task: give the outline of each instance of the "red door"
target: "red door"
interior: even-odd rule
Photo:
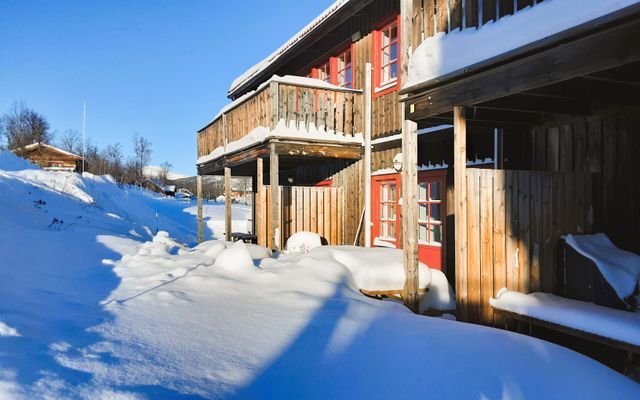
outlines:
[[[399,174],[389,174],[391,175],[372,176],[372,234],[373,246],[401,248],[401,218],[399,206],[400,192],[400,178]]]
[[[419,242],[418,251],[420,261],[424,263],[431,268],[443,270],[445,265],[444,260],[446,208],[445,184],[446,180],[446,170],[439,170],[435,171],[420,172],[418,175],[419,186],[418,193],[418,238]]]

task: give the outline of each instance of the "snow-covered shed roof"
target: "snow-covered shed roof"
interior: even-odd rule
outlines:
[[[256,78],[269,67],[284,55],[291,51],[313,32],[330,21],[340,11],[348,4],[360,3],[367,4],[372,0],[336,0],[333,4],[279,48],[274,52],[264,59],[250,68],[244,73],[235,79],[232,83],[228,91],[228,96],[232,98],[239,94],[244,87],[255,78]]]
[[[475,67],[500,56],[523,49],[527,46],[573,28],[590,22],[636,4],[640,3],[640,0],[550,0],[528,7],[512,15],[504,16],[496,22],[491,21],[478,28],[472,27],[462,30],[456,30],[446,34],[441,32],[425,40],[418,46],[410,60],[407,83],[403,89],[403,93],[455,75],[467,73]]]
[[[42,147],[47,149],[61,154],[67,156],[75,158],[79,160],[83,157],[73,153],[59,148],[45,143],[37,142],[14,150],[16,154],[24,153]]]

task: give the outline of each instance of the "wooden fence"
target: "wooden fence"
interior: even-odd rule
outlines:
[[[527,293],[535,291],[550,292],[554,289],[558,240],[563,235],[571,233],[593,233],[592,174],[524,171],[484,170],[468,169],[467,174],[467,229],[466,260],[456,260],[456,286],[459,320],[488,324],[494,323],[494,316],[488,301],[502,288]],[[464,242],[456,246],[465,246]]]
[[[344,243],[344,191],[342,187],[296,187],[279,186],[281,199],[280,224],[280,242],[283,248],[288,238],[295,233],[301,231],[314,232],[325,238],[330,245],[340,245]],[[271,217],[268,211],[268,205],[271,200],[271,187],[265,184],[258,192],[256,211],[256,224],[258,243],[264,246],[271,247],[273,244],[269,234],[271,225]]]

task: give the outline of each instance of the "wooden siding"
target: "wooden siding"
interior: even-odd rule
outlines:
[[[466,288],[457,292],[458,315],[466,315],[465,321],[490,325],[494,323],[494,315],[488,301],[502,288],[527,293],[535,291],[553,291],[557,259],[555,255],[560,237],[565,234],[593,233],[593,174],[588,173],[488,170],[468,169],[466,174],[467,196],[466,218],[467,248],[466,264],[456,266],[457,288]]]
[[[281,209],[280,216],[280,242],[284,246],[288,238],[295,233],[303,231],[314,232],[325,238],[330,245],[340,245],[344,243],[344,190],[340,187],[323,187],[281,186],[279,189]],[[257,230],[258,243],[263,246],[272,247],[273,245],[268,234],[272,219],[267,211],[267,205],[271,200],[271,187],[263,185],[258,191],[257,214]]]
[[[640,147],[640,108],[619,108],[598,113],[590,117],[576,117],[550,122],[532,129],[529,144],[532,169],[541,171],[564,172],[587,172],[596,174],[594,181],[594,222],[597,230],[607,233],[616,245],[633,252],[640,253],[640,243],[636,239],[637,235],[636,231],[640,223],[640,187],[637,183],[640,172],[640,158],[634,155]]]
[[[457,29],[479,26],[478,21],[481,21],[481,25],[489,21],[509,15],[526,7],[542,2],[542,0],[467,0],[413,0],[412,21],[413,25],[412,36],[412,45],[414,50],[422,41],[438,32],[450,32]]]
[[[258,127],[264,127],[277,133],[278,124],[282,122],[289,129],[293,126],[296,130],[312,132],[316,129],[323,132],[344,134],[352,136],[363,131],[363,98],[362,93],[344,89],[321,89],[285,83],[272,82],[270,86],[266,86],[220,116],[205,128],[198,132],[198,157],[203,157],[218,148],[239,140]]]

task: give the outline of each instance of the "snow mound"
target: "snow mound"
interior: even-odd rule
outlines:
[[[404,288],[405,279],[402,250],[397,249],[379,248],[370,249],[353,246],[325,246],[316,248],[309,252],[310,257],[320,260],[334,260],[345,266],[351,273],[358,288],[370,291],[389,291],[400,290]],[[419,289],[426,289],[431,283],[431,271],[426,265],[419,263]]]
[[[431,283],[429,286],[429,290],[423,297],[419,306],[421,313],[428,311],[430,309],[434,309],[440,311],[456,311],[456,301],[455,294],[446,277],[442,271],[434,269],[430,269],[431,277]]]
[[[0,321],[0,337],[17,337],[21,336],[16,329],[13,328],[5,324],[4,322]]]
[[[634,294],[640,279],[640,256],[635,254],[618,248],[611,241],[604,233],[590,235],[568,235],[565,240],[567,244],[574,248],[577,252],[593,261],[609,284],[610,284],[620,299],[623,300]]]
[[[217,256],[214,266],[216,268],[221,268],[229,270],[243,271],[249,269],[255,269],[252,256],[244,242],[238,241],[229,246]]]
[[[273,254],[271,250],[265,247],[253,244],[246,244],[247,250],[248,250],[250,254],[252,259],[256,260],[260,260],[268,258],[272,258]]]
[[[26,170],[39,169],[39,167],[31,163],[27,160],[19,157],[10,151],[6,150],[0,150],[0,170],[9,171],[17,171]]]
[[[317,233],[309,232],[297,232],[290,237],[287,241],[286,245],[285,252],[290,253],[306,253],[310,251],[315,248],[322,246],[322,242],[321,237]]]

